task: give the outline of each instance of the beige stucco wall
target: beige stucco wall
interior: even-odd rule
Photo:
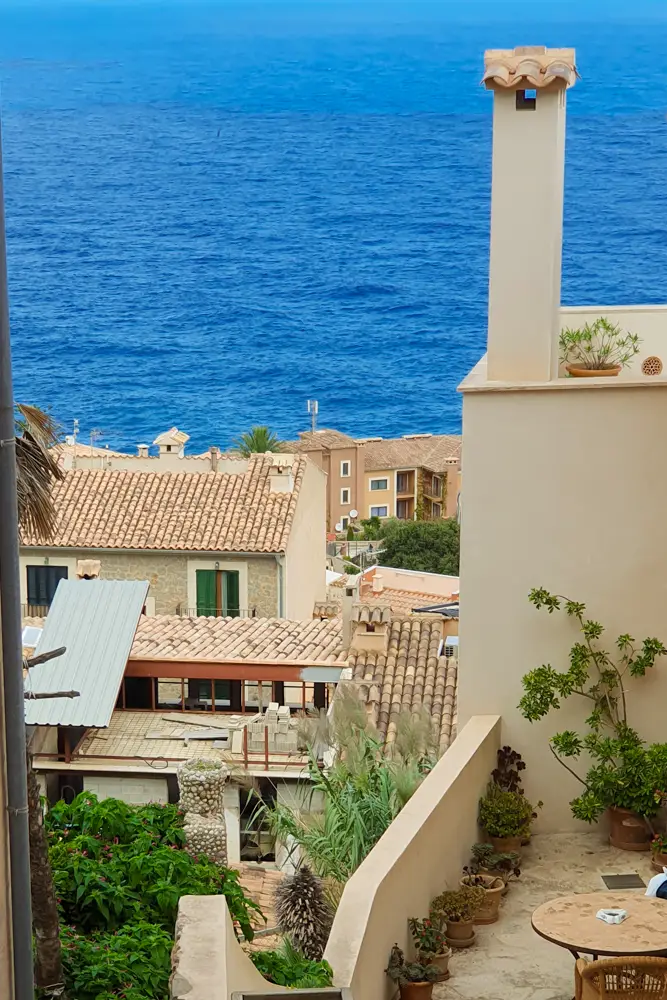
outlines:
[[[369,518],[371,506],[388,506],[388,517],[396,517],[396,493],[395,489],[396,479],[396,471],[392,469],[374,471],[366,471],[363,478],[364,496],[361,512],[362,517]],[[387,490],[371,490],[370,485],[371,479],[387,479]]]
[[[179,902],[172,962],[173,971],[170,986],[170,997],[174,1000],[231,1000],[232,992],[279,993],[287,992],[286,988],[270,984],[259,973],[236,939],[225,896],[182,896]]]
[[[648,384],[667,379],[667,305],[648,305],[646,306],[595,306],[575,307],[563,306],[560,311],[560,328],[569,327],[578,328],[603,316],[615,324],[619,324],[623,330],[639,335],[641,342],[640,351],[625,370],[618,376],[620,379],[637,378],[645,379]],[[641,369],[643,361],[649,356],[657,356],[662,360],[664,367],[661,376],[644,376]]]
[[[327,480],[323,471],[311,462],[307,462],[304,472],[284,561],[284,586],[285,600],[284,617],[298,620],[312,618],[313,602],[326,599],[326,498]]]
[[[516,708],[522,693],[521,678],[528,670],[545,663],[565,669],[568,650],[578,636],[575,625],[563,615],[539,612],[527,601],[530,589],[538,586],[586,603],[590,616],[607,627],[610,642],[626,631],[638,638],[655,635],[667,644],[666,498],[667,494],[667,387],[637,388],[606,379],[603,385],[564,389],[470,392],[464,394],[465,477],[462,502],[460,656],[458,699],[459,724],[482,712],[502,715],[503,740],[522,753],[527,763],[526,790],[531,799],[545,801],[538,823],[540,831],[576,828],[567,803],[578,793],[578,784],[550,756],[547,739],[558,730],[580,727],[587,712],[585,700],[570,698],[561,709],[536,725],[523,720]],[[630,721],[647,740],[667,740],[664,711],[667,694],[667,662],[660,662],[648,678],[629,681]],[[512,462],[507,461],[508,441],[511,445]]]
[[[501,89],[494,93],[492,196],[488,328],[489,378],[549,379],[553,362],[551,344],[558,333],[557,318],[560,299],[565,135],[565,94],[563,90],[539,91],[535,110],[517,110],[515,91]],[[517,252],[518,247],[533,248],[527,252]]]
[[[92,558],[100,560],[100,578],[105,579],[128,580],[148,580],[150,587],[149,598],[155,602],[154,609],[149,608],[149,613],[164,614],[175,614],[180,606],[196,609],[196,570],[210,568],[228,569],[239,571],[240,606],[244,609],[256,607],[259,615],[274,616],[278,614],[278,594],[277,567],[274,555],[235,557],[226,554],[207,553],[200,556],[175,553],[136,552],[127,550],[109,551],[57,549],[24,549],[21,554],[21,602],[27,604],[27,565],[43,565],[46,557],[51,565],[67,566],[70,580],[76,578],[77,560]]]
[[[437,595],[447,598],[459,592],[459,577],[441,574],[415,571],[383,566],[371,566],[362,575],[362,579],[372,581],[375,576],[381,578],[383,588],[397,589],[417,593],[423,593]]]
[[[443,888],[457,886],[463,864],[468,860],[471,846],[476,840],[478,799],[483,792],[495,763],[500,736],[500,721],[495,715],[471,719],[445,754],[346,885],[334,922],[325,954],[334,971],[334,983],[339,986],[349,986],[353,997],[365,1000],[386,1000],[396,991],[384,973],[394,941],[407,950],[409,942],[407,919],[411,916],[427,915],[430,902]]]

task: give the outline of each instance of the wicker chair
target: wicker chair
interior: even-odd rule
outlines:
[[[637,956],[612,958],[590,962],[580,959],[575,964],[575,1000],[604,1000],[608,998],[622,997],[626,1000],[667,1000],[667,958]]]

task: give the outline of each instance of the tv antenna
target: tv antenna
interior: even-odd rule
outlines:
[[[307,411],[311,417],[311,428],[313,435],[316,431],[317,420],[318,410],[318,401],[314,399],[313,400],[309,399],[307,402]]]

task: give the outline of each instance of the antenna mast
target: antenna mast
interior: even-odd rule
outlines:
[[[313,435],[316,431],[317,420],[318,410],[318,401],[309,399],[307,402],[307,411],[311,417],[311,428]]]

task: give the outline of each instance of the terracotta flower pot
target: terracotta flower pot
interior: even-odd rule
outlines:
[[[591,369],[583,368],[576,364],[566,364],[565,368],[571,376],[576,378],[597,377],[604,377],[617,376],[621,370],[621,365],[616,365],[609,368],[601,369]]]
[[[651,846],[651,834],[643,818],[630,810],[611,806],[608,810],[610,829],[610,844],[616,848],[628,851],[648,851]]]
[[[447,921],[445,937],[448,945],[453,948],[465,948],[469,947],[474,943],[475,937],[475,933],[472,920],[468,921]]]
[[[488,875],[481,875],[478,877],[484,880],[485,897],[484,902],[474,918],[474,924],[490,924],[498,921],[500,903],[506,887],[504,880],[500,877],[496,877]],[[470,878],[466,876],[460,880],[461,886],[471,886]]]
[[[440,974],[436,982],[443,982],[450,978],[450,973],[448,967],[449,960],[451,956],[451,950],[449,950],[438,955],[427,955],[429,956],[420,955],[420,960],[426,964],[431,964],[435,966],[440,970]]]
[[[499,837],[487,836],[487,840],[492,844],[496,853],[517,853],[521,858],[521,851],[523,836],[513,837]]]
[[[659,873],[663,873],[663,868],[667,867],[667,853],[661,853],[656,851],[652,853],[652,866],[655,871]]]
[[[505,896],[509,892],[510,884],[507,878],[507,875],[499,869],[482,869],[482,874],[488,875],[495,878],[500,878],[504,883],[502,891],[502,895]]]
[[[413,983],[407,983],[399,986],[401,1000],[431,1000],[434,984],[430,982],[415,982]]]

